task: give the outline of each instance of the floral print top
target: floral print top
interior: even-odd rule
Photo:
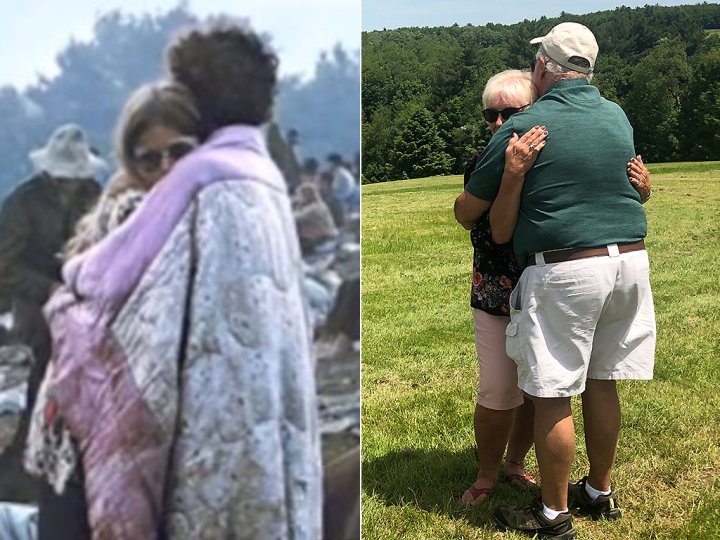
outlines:
[[[470,238],[474,249],[473,260],[473,271],[471,293],[471,306],[493,315],[505,316],[509,315],[509,297],[521,274],[521,270],[515,258],[511,243],[499,245],[492,240],[488,209],[475,224],[470,232]],[[475,155],[468,160],[464,181],[466,185],[470,174],[474,169],[477,161],[484,149],[480,148]]]
[[[509,295],[519,279],[521,271],[514,256],[511,243],[499,245],[492,240],[489,218],[489,211],[486,211],[473,227],[470,233],[471,242],[474,248],[473,261],[473,272],[471,292],[471,307],[485,311],[492,315],[509,315]]]

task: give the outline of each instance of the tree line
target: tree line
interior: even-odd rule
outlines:
[[[650,6],[635,8],[624,7],[579,16],[563,12],[560,17],[524,21],[511,25],[494,24],[373,31],[362,34],[362,157],[363,183],[461,173],[469,156],[491,136],[482,116],[482,94],[486,81],[495,73],[507,69],[529,69],[529,61],[534,58],[535,47],[529,44],[530,39],[546,34],[556,24],[567,21],[581,22],[593,31],[600,47],[593,82],[604,96],[622,106],[635,130],[636,149],[649,162],[696,160],[720,160],[720,4],[702,4],[670,7]]]
[[[55,128],[64,123],[75,122],[85,129],[92,144],[104,158],[112,161],[113,131],[119,111],[131,93],[141,85],[162,78],[164,73],[163,61],[165,48],[172,37],[181,29],[201,22],[184,3],[175,8],[155,15],[129,15],[116,10],[96,20],[93,39],[88,42],[72,42],[57,55],[57,62],[61,72],[55,77],[42,79],[22,92],[11,86],[0,87],[0,117],[3,121],[0,131],[0,198],[4,196],[32,172],[28,154],[31,150],[42,146]],[[338,152],[350,159],[359,149],[360,85],[359,52],[346,51],[339,43],[334,49],[319,56],[313,76],[309,78],[285,77],[279,84],[276,116],[284,134],[292,127],[299,132],[301,155],[323,161],[328,154]]]

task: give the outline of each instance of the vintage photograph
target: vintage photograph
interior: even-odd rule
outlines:
[[[56,4],[32,1],[1,8],[0,73],[0,159],[0,515],[0,538],[9,540],[268,539],[359,538],[360,448],[360,0],[284,2],[70,0]]]

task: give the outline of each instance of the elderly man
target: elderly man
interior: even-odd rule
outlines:
[[[455,206],[456,219],[467,228],[492,204],[512,208],[508,201],[520,197],[518,220],[504,220],[498,227],[514,227],[513,246],[518,262],[527,265],[511,298],[511,321],[506,330],[508,353],[518,364],[518,384],[535,404],[534,438],[542,480],[542,499],[528,508],[500,507],[494,517],[502,528],[553,538],[576,538],[569,507],[594,518],[619,519],[620,513],[610,482],[620,426],[620,408],[616,387],[616,379],[652,379],[655,338],[655,317],[649,281],[648,257],[643,244],[647,226],[640,198],[628,180],[626,163],[635,155],[632,128],[619,106],[602,98],[597,89],[589,84],[599,47],[590,29],[576,23],[562,23],[530,43],[540,43],[531,78],[542,97],[530,108],[511,117],[495,134]],[[521,135],[536,125],[545,125],[549,133],[548,142],[524,180],[502,179],[505,149],[514,132]],[[574,428],[569,397],[582,393],[586,445],[590,468],[588,476],[568,487],[569,473],[574,454]],[[501,236],[508,231],[493,230],[493,236]]]

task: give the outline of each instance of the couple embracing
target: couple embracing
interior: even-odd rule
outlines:
[[[499,507],[494,514],[499,527],[542,537],[571,539],[576,537],[571,511],[594,518],[617,519],[621,514],[610,480],[620,429],[620,409],[616,380],[652,378],[656,332],[647,253],[643,241],[648,229],[643,204],[650,197],[649,176],[640,156],[635,156],[632,128],[620,106],[604,99],[590,82],[599,48],[591,31],[578,23],[562,23],[531,43],[539,45],[530,72],[506,72],[490,80],[483,96],[485,117],[494,135],[473,168],[455,205],[455,217],[470,233],[475,250],[472,298],[480,375],[475,427],[480,467],[478,478],[461,499],[468,504],[483,502],[490,494],[507,445],[504,474],[513,483],[531,487],[536,481],[525,472],[523,459],[534,442],[541,478],[541,497],[531,507]],[[589,474],[575,484],[568,481],[576,444],[569,398],[581,394]]]
[[[116,150],[122,169],[110,182],[97,205],[80,223],[76,235],[66,248],[62,283],[44,308],[52,336],[52,355],[33,412],[25,466],[42,478],[39,538],[117,539],[160,538],[318,538],[321,525],[321,465],[311,335],[301,289],[300,251],[284,179],[269,157],[261,127],[271,118],[279,60],[257,33],[227,22],[185,32],[169,47],[166,60],[169,81],[142,88],[129,101],[120,117]]]

